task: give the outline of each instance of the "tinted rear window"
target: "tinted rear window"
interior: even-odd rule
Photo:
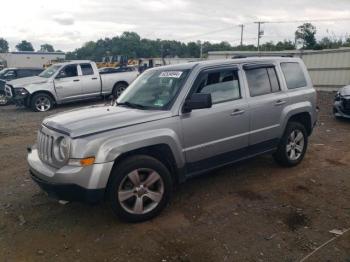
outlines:
[[[251,97],[258,96],[281,91],[280,90],[280,88],[278,80],[276,73],[275,68],[269,67],[268,68],[264,68],[250,69],[245,71],[247,78]]]
[[[94,74],[91,64],[81,64],[80,67],[81,65],[82,74],[85,75],[92,75]]]
[[[281,68],[283,72],[286,82],[288,89],[293,89],[307,86],[307,82],[306,81],[305,76],[299,64],[299,63],[292,62],[289,62],[285,63],[281,63]]]

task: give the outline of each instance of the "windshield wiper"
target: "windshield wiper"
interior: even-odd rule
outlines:
[[[122,103],[117,103],[117,106],[126,106],[132,108],[140,109],[143,110],[147,109],[147,107],[139,104],[128,102],[120,102]]]

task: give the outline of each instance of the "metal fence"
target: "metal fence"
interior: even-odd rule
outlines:
[[[307,67],[315,88],[321,90],[334,91],[345,85],[350,85],[350,48],[340,48],[340,49],[318,50],[320,51],[308,50],[278,51],[278,52],[259,52],[242,51],[244,52],[236,51],[230,51],[208,52],[208,59],[230,59],[236,55],[249,57],[256,56],[290,56],[302,58]]]

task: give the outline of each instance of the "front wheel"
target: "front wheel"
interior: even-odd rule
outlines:
[[[0,106],[5,106],[9,104],[9,101],[5,95],[1,94],[0,95]]]
[[[160,213],[169,201],[172,191],[172,183],[171,176],[167,168],[159,161],[153,157],[142,155],[131,157],[117,164],[116,168],[113,171],[111,179],[109,183],[108,194],[112,209],[119,218],[127,222],[139,222],[151,219]]]
[[[50,95],[43,93],[37,93],[39,94],[35,94],[31,99],[31,101],[30,105],[33,111],[38,112],[45,112],[50,110],[51,109],[52,109],[54,101],[53,100]]]
[[[128,86],[127,84],[123,83],[116,83],[114,87],[112,93],[113,97],[116,99],[125,91]]]
[[[278,150],[274,153],[274,157],[277,163],[281,164],[281,165],[289,167],[297,165],[301,162],[304,157],[307,148],[308,142],[308,136],[305,127],[301,124],[297,122],[289,122],[286,127],[285,132],[282,138],[278,147]]]

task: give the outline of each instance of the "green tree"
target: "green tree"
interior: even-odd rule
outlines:
[[[33,45],[29,42],[25,40],[22,40],[21,42],[16,45],[16,49],[19,51],[34,51]]]
[[[5,53],[9,51],[9,47],[8,43],[4,38],[0,38],[0,53]]]
[[[296,41],[300,41],[302,43],[303,49],[313,49],[316,45],[316,36],[315,38],[316,32],[316,27],[310,23],[304,23],[304,24],[299,26],[296,31],[295,33],[295,37]]]
[[[53,46],[49,44],[45,43],[47,44],[42,44],[40,48],[40,51],[45,52],[53,52],[55,51]]]

